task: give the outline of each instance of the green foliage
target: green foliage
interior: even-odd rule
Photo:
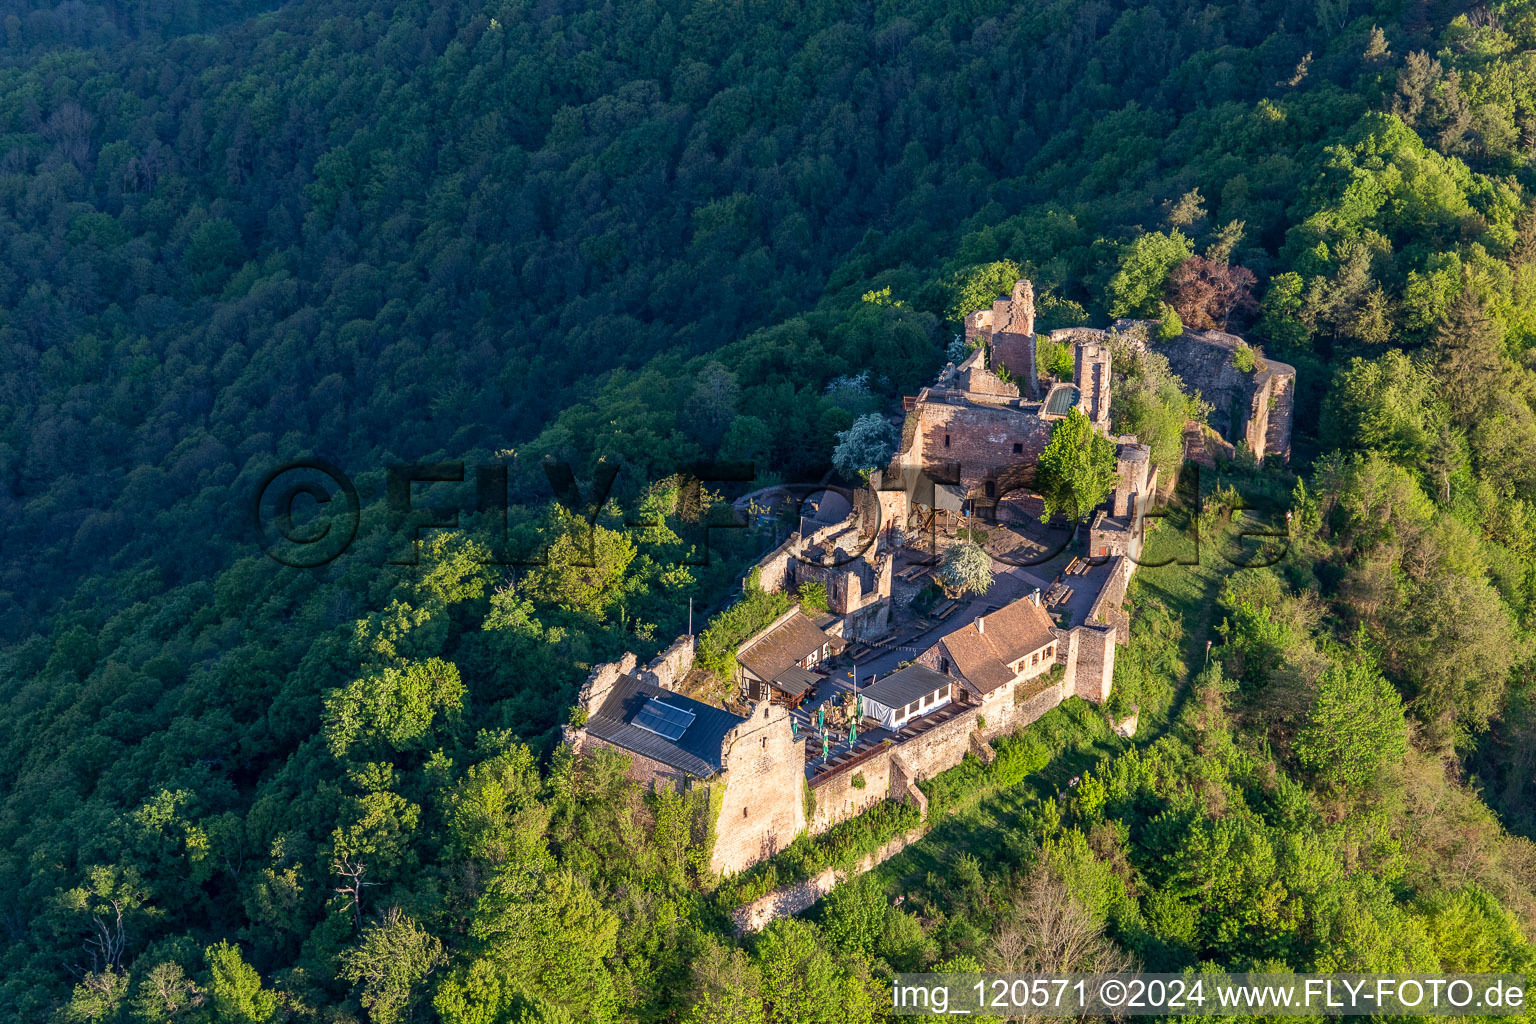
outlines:
[[[445,959],[441,943],[394,907],[382,920],[365,928],[360,946],[340,956],[340,977],[359,985],[360,1001],[372,1021],[388,1024],[410,1019],[413,1006],[421,1000],[421,984]]]
[[[880,413],[870,413],[858,418],[848,429],[837,434],[837,444],[832,453],[832,464],[849,479],[865,479],[872,470],[885,467],[893,456],[898,438],[895,428]]]
[[[1184,325],[1176,309],[1166,303],[1160,303],[1160,313],[1155,331],[1156,340],[1165,342],[1174,340],[1181,336],[1184,330]]]
[[[1319,679],[1315,701],[1293,743],[1299,765],[1321,784],[1359,790],[1373,784],[1386,766],[1400,763],[1407,751],[1407,730],[1400,696],[1368,661],[1358,658],[1341,665],[1330,666]]]
[[[867,874],[838,886],[827,896],[822,908],[821,921],[823,933],[835,951],[847,957],[870,957],[881,937],[887,908],[886,898],[882,889]]]
[[[1051,340],[1049,336],[1037,330],[1035,345],[1036,349],[1036,363],[1039,373],[1061,380],[1071,381],[1074,372],[1073,347],[1069,344],[1059,344]]]
[[[1186,392],[1183,381],[1171,371],[1166,357],[1157,352],[1120,344],[1112,347],[1113,380],[1111,409],[1115,431],[1132,435],[1151,447],[1153,461],[1160,471],[1171,471],[1183,462],[1184,426],[1189,420],[1203,420],[1209,407],[1195,395]]]
[[[951,297],[946,310],[946,319],[959,324],[972,312],[991,309],[996,298],[1010,296],[1015,282],[1025,275],[1017,262],[1010,260],[1001,260],[971,267],[954,275],[949,286]]]
[[[1191,241],[1178,230],[1167,232],[1147,232],[1120,249],[1115,273],[1110,279],[1105,289],[1107,310],[1112,317],[1135,317],[1154,318],[1159,317],[1167,281],[1174,268],[1194,254]]]
[[[802,610],[809,615],[824,613],[828,610],[828,595],[825,583],[811,580],[807,580],[799,584],[796,590],[796,594]]]
[[[765,591],[758,585],[755,573],[747,581],[743,597],[730,607],[716,615],[698,637],[695,664],[722,677],[733,677],[736,670],[736,653],[741,644],[768,625],[791,607],[794,601],[786,594]]]
[[[205,949],[205,955],[208,971],[208,1002],[216,1018],[234,1024],[264,1024],[277,1018],[279,1008],[276,994],[264,987],[260,975],[244,961],[238,946],[222,941]]]
[[[1231,362],[1234,368],[1244,373],[1251,373],[1255,371],[1257,364],[1255,352],[1252,346],[1240,341],[1232,353]]]
[[[991,557],[982,545],[969,541],[956,542],[947,547],[934,576],[947,595],[953,597],[969,594],[985,594],[991,587],[993,578]]]
[[[608,528],[600,524],[589,524],[558,504],[551,507],[551,525],[547,535],[554,537],[544,556],[544,564],[531,568],[519,585],[520,591],[534,601],[566,609],[600,616],[622,597],[626,573],[637,554],[634,542],[621,531]]]
[[[0,871],[9,909],[0,1016],[22,1020],[339,1019],[404,1011],[468,1021],[865,1019],[888,967],[979,969],[1012,905],[1011,877],[1044,858],[1117,945],[1158,966],[1286,964],[1289,969],[1528,969],[1530,850],[1504,828],[1531,822],[1529,673],[1536,500],[1530,349],[1536,345],[1536,224],[1528,195],[1535,22],[1516,11],[1347,23],[1342,5],[1119,5],[1090,32],[1055,5],[764,12],[679,5],[502,12],[469,6],[263,5],[139,6],[132,17],[33,10],[9,26],[0,322],[1,630],[6,723]],[[1269,277],[1252,340],[1298,365],[1293,462],[1311,478],[1263,477],[1295,500],[1288,560],[1223,586],[1211,559],[1133,585],[1132,643],[1117,656],[1115,700],[1180,710],[1129,753],[1076,701],[1032,725],[1038,749],[928,781],[944,815],[929,842],[903,856],[905,909],[849,930],[855,962],[804,921],[744,951],[708,902],[708,816],[697,794],[642,794],[617,757],[571,765],[555,744],[581,678],[628,648],[645,655],[683,629],[689,596],[709,608],[759,552],[703,525],[706,502],[662,481],[702,458],[749,459],[783,479],[821,479],[840,435],[931,379],[958,316],[1031,277],[1042,328],[1165,314],[1169,271],[1196,249]],[[1377,775],[1406,781],[1375,802],[1302,786],[1283,757],[1322,740],[1318,692],[1357,629],[1414,721],[1412,746]],[[506,578],[461,537],[426,530],[417,567],[390,564],[410,544],[387,524],[382,466],[401,458],[507,464],[511,545],[552,559]],[[254,552],[242,510],[269,469],[312,452],[354,471],[366,504],[354,546],[327,569],[292,571]],[[917,821],[894,804],[785,851],[783,876],[850,862]],[[1143,366],[1115,383],[1116,423],[1134,421],[1171,472],[1178,407],[1165,379]],[[397,905],[415,929],[383,973],[341,974],[379,936],[375,911]],[[548,507],[545,457],[569,463],[582,495],[619,470],[601,509]],[[738,633],[783,600],[748,596],[700,653],[728,670]],[[82,963],[82,947],[121,908],[128,941],[119,958]],[[415,504],[471,507],[469,480],[416,487]],[[1203,673],[1205,619],[1218,602],[1228,630]],[[1070,348],[1037,339],[1041,371],[1070,374]],[[1192,610],[1151,615],[1147,603],[1182,589]],[[424,948],[439,935],[448,963],[421,977]],[[483,545],[500,538],[494,514],[467,527]],[[1063,67],[1098,69],[1063,92]],[[1321,387],[1339,373],[1315,434]]]
[[[1107,497],[1115,479],[1116,464],[1113,444],[1103,435],[1097,432],[1086,415],[1074,407],[1063,420],[1057,422],[1037,465],[1037,483],[1045,499],[1042,522],[1055,513],[1074,520],[1083,518]]]
[[[334,756],[342,757],[359,744],[373,745],[380,742],[395,751],[421,746],[439,715],[455,715],[461,710],[465,689],[455,665],[434,658],[423,662],[408,662],[383,668],[379,673],[357,680],[326,698],[326,737]]]

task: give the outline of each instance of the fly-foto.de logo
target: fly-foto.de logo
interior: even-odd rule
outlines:
[[[966,540],[981,544],[996,562],[1021,569],[1045,565],[1065,555],[1078,555],[1086,565],[1123,555],[1140,568],[1198,564],[1212,555],[1241,568],[1279,563],[1289,549],[1291,512],[1281,504],[1248,499],[1231,486],[1202,492],[1200,465],[1186,465],[1172,494],[1136,510],[1124,537],[1111,547],[1095,529],[1099,508],[1076,520],[998,514],[1002,502],[986,501],[979,510],[963,497],[947,510],[935,496],[964,489],[941,468],[873,476],[869,482],[852,487],[829,483],[775,483],[753,490],[759,478],[752,462],[704,462],[687,466],[673,477],[689,495],[682,503],[698,506],[700,494],[729,487],[746,492],[732,501],[711,501],[698,521],[680,526],[691,533],[682,565],[708,564],[712,531],[770,527],[776,543],[783,535],[815,536],[822,529],[836,534],[836,543],[790,545],[788,557],[825,568],[849,565],[882,548],[901,548],[909,562],[938,564],[948,544]],[[393,464],[383,469],[382,508],[376,497],[365,510],[356,483],[330,459],[310,457],[279,464],[262,478],[253,495],[249,517],[261,547],[270,558],[292,568],[318,568],[334,562],[355,544],[366,514],[388,534],[386,565],[417,565],[425,530],[462,530],[478,542],[483,565],[526,566],[547,565],[548,539],[513,528],[511,511],[558,503],[577,517],[573,564],[596,564],[594,546],[600,516],[613,511],[620,468],[600,462],[589,481],[579,482],[568,462],[545,459],[534,479],[545,486],[521,486],[515,496],[508,464],[453,461]],[[620,525],[626,530],[645,531],[660,525],[626,508]],[[1180,543],[1147,542],[1164,529],[1179,535]],[[1220,531],[1220,545],[1208,535]]]

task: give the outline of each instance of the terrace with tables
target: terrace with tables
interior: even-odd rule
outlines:
[[[880,727],[868,719],[862,719],[852,744],[848,742],[847,724],[835,728],[831,723],[831,706],[844,700],[844,694],[856,692],[851,679],[830,676],[811,700],[790,712],[797,736],[806,737],[805,768],[807,781],[814,781],[850,768],[890,745],[903,743],[915,738],[965,712],[971,706],[958,699],[929,713],[909,720],[900,729],[892,730]],[[816,723],[819,712],[825,705],[827,709],[827,741],[824,748]]]

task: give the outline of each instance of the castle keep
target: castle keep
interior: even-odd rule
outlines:
[[[1111,435],[1111,333],[1081,328],[1052,332],[1051,339],[1074,348],[1072,381],[1042,380],[1035,365],[1034,290],[1021,280],[1007,297],[966,318],[965,334],[976,348],[907,400],[898,453],[864,491],[823,490],[796,508],[791,535],[762,558],[755,574],[762,589],[793,594],[810,581],[826,586],[827,609],[794,607],[741,643],[729,710],[677,692],[693,663],[692,637],[684,637],[642,670],[633,654],[591,672],[565,740],[580,752],[607,745],[631,756],[631,777],[648,786],[711,787],[716,816],[712,870],[732,874],[782,850],[803,832],[818,833],[887,799],[927,806],[918,782],[959,763],[969,752],[990,761],[990,740],[1025,727],[1070,696],[1102,704],[1111,693],[1116,647],[1129,639],[1123,599],[1141,549],[1145,519],[1160,480],[1149,449],[1135,437]],[[1257,454],[1286,454],[1289,442],[1289,396],[1295,371],[1273,362],[1248,375],[1226,373],[1233,349],[1221,338],[1189,334],[1168,350],[1170,361],[1231,398],[1225,429],[1240,432]],[[1041,524],[1042,499],[1035,490],[1035,467],[1055,425],[1076,408],[1116,447],[1116,477],[1110,496],[1076,529]],[[1047,551],[1036,562],[993,562],[993,587],[981,596],[952,600],[898,622],[938,555],[920,542],[979,525]]]

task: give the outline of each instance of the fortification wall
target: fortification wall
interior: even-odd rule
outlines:
[[[1104,329],[1083,327],[1069,327],[1050,331],[1048,336],[1055,344],[1064,346],[1068,345],[1103,344],[1107,342],[1110,332]]]
[[[1259,459],[1270,453],[1287,460],[1289,454],[1295,369],[1289,365],[1263,356],[1254,372],[1239,370],[1233,361],[1243,339],[1221,331],[1186,332],[1174,340],[1152,345],[1151,349],[1164,355],[1173,371],[1181,378],[1187,391],[1197,391],[1213,406],[1207,421],[1222,437],[1232,443],[1243,442]]]
[[[762,558],[758,563],[760,588],[768,592],[781,592],[789,589],[789,582],[791,578],[791,564],[794,559],[792,551],[798,537],[792,536]]]
[[[724,876],[742,870],[787,847],[807,825],[803,800],[804,740],[793,738],[786,709],[764,702],[754,707],[749,717],[728,736],[724,759],[725,779],[720,802],[710,869]]]
[[[1034,335],[1008,332],[998,332],[991,337],[992,360],[994,369],[1000,366],[1008,371],[1011,378],[1019,384],[1020,395],[1035,399],[1039,394]]]
[[[679,637],[644,668],[635,674],[642,680],[667,690],[675,690],[679,681],[691,670],[695,655],[695,637],[686,634]]]
[[[958,764],[969,748],[969,736],[976,728],[980,709],[973,706],[964,709],[953,718],[901,744],[895,748],[915,777],[913,781],[921,781]]]
[[[896,748],[893,743],[880,752],[848,769],[834,773],[818,780],[812,787],[815,803],[810,829],[813,834],[818,834],[840,822],[856,816],[876,804],[892,796],[892,753]],[[865,784],[861,787],[856,784],[861,777]]]
[[[1263,453],[1275,455],[1288,463],[1290,453],[1294,400],[1295,372],[1292,368],[1289,374],[1275,373],[1266,383],[1266,390],[1269,406],[1268,424],[1264,439]]]
[[[920,443],[924,468],[937,480],[948,479],[957,465],[961,485],[970,491],[990,477],[1002,477],[1005,472],[1031,468],[1048,443],[1053,423],[1037,416],[1034,411],[1014,408],[948,404],[929,401],[918,406],[913,415],[919,419]]]
[[[1106,624],[1112,621],[1111,612],[1122,604],[1134,566],[1129,557],[1117,556],[1112,562],[1110,576],[1089,610],[1088,622]]]
[[[977,727],[979,708],[969,707],[954,717],[918,736],[899,744],[892,743],[857,763],[815,779],[810,785],[817,801],[810,828],[813,833],[819,833],[885,799],[902,800],[909,782],[921,781],[958,764],[969,749],[970,736]],[[866,784],[862,789],[853,784],[856,775],[863,775]]]

